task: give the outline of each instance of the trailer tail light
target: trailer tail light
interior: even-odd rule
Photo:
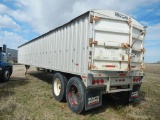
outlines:
[[[136,68],[136,66],[131,66],[131,68]]]
[[[119,76],[126,76],[126,74],[122,73],[120,73]]]
[[[99,84],[100,82],[100,80],[96,80],[96,83]]]
[[[92,82],[93,85],[103,85],[104,83],[104,79],[93,79]]]
[[[101,84],[104,84],[104,80],[102,78],[101,80]]]
[[[115,65],[105,65],[105,67],[114,68],[115,68]]]
[[[93,79],[92,82],[93,86],[96,82],[96,80]]]
[[[141,82],[141,78],[139,77],[135,77],[137,78],[133,78],[133,82]]]

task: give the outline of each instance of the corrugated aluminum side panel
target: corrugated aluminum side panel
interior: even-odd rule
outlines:
[[[88,69],[88,54],[89,28],[89,16],[85,16],[87,17],[80,18],[80,19],[73,22],[57,29],[48,34],[41,37],[34,41],[20,47],[19,46],[18,55],[18,63],[29,65],[32,65],[38,67],[60,71],[71,73],[80,74],[86,74]]]

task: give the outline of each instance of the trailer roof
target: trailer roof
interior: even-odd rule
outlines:
[[[82,14],[79,16],[75,18],[64,24],[49,31],[31,40],[23,44],[18,47],[19,48],[25,45],[37,40],[37,39],[42,37],[53,32],[53,31],[65,26],[69,24],[82,17],[88,15],[90,11],[85,12],[84,14]]]

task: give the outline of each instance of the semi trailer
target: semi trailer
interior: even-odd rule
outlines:
[[[3,45],[3,47],[0,47],[0,82],[5,82],[9,81],[11,75],[13,70],[13,65],[7,61],[6,53],[7,47],[6,49],[6,45]]]
[[[52,90],[54,98],[58,101],[67,101],[69,107],[73,112],[78,113],[97,107],[102,105],[102,95],[106,93],[109,97],[109,99],[115,102],[121,102],[125,104],[135,100],[138,98],[139,92],[141,85],[144,80],[144,71],[143,73],[144,65],[143,66],[144,58],[144,40],[146,32],[146,27],[142,26],[141,24],[131,17],[119,12],[110,10],[91,10],[75,18],[67,23],[52,30],[26,43],[19,46],[18,51],[18,63],[25,65],[27,70],[31,66],[44,69],[53,72]]]

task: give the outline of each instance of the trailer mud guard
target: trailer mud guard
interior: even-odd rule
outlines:
[[[87,110],[97,107],[102,106],[102,89],[100,88],[95,88],[97,89],[93,88],[95,89],[92,88],[90,89],[86,89],[85,100],[85,110]]]
[[[139,97],[139,93],[141,85],[142,84],[136,84],[138,85],[133,85],[133,88],[131,92],[130,90],[130,93],[129,96],[130,94],[129,101],[133,101],[137,99]]]

